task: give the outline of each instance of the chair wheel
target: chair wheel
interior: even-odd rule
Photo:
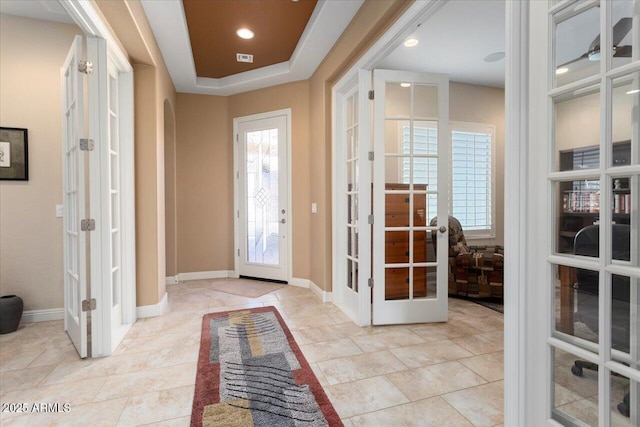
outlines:
[[[582,377],[583,375],[583,371],[582,367],[575,365],[571,367],[571,372],[576,376]]]
[[[626,417],[630,417],[630,410],[629,405],[623,402],[624,403],[619,403],[617,406],[618,411],[624,416]]]

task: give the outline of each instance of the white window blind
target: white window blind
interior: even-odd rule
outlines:
[[[451,135],[452,153],[451,160],[449,212],[460,221],[468,237],[494,237],[494,215],[493,172],[492,167],[494,131],[492,126],[476,124],[458,123],[450,123],[452,131]],[[437,158],[414,158],[414,184],[428,184],[430,189],[437,189]],[[414,131],[414,155],[437,153],[437,128],[415,126]],[[406,124],[402,129],[402,152],[408,155],[410,151],[410,127]],[[409,183],[411,171],[409,158],[404,157],[402,167],[402,183]],[[428,212],[436,212],[436,197],[428,197]]]
[[[485,132],[465,131],[453,129],[452,134],[451,201],[450,211],[461,223],[465,231],[484,231],[493,235],[492,182],[492,134]]]

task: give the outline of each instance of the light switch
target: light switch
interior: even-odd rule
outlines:
[[[56,217],[61,218],[64,216],[64,211],[63,206],[62,204],[58,204],[57,206],[56,204]]]
[[[315,214],[316,212],[317,214],[317,203],[312,203],[311,206],[311,212]]]

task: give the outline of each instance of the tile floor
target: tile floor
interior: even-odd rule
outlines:
[[[212,290],[212,281],[187,281],[168,287],[169,307],[162,316],[138,320],[113,355],[107,358],[80,360],[64,331],[61,321],[22,325],[17,332],[0,336],[0,403],[68,403],[71,409],[65,413],[0,413],[0,425],[5,426],[85,425],[126,426],[142,425],[165,426],[189,426],[200,337],[201,317],[204,313],[268,305],[274,305],[282,315],[346,426],[500,426],[503,418],[503,315],[466,301],[449,299],[450,319],[448,323],[358,328],[331,303],[321,303],[310,290],[288,286],[258,298],[247,298]]]

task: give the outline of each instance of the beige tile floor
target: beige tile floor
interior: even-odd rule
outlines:
[[[448,323],[358,328],[332,303],[323,303],[308,289],[287,286],[258,298],[247,298],[212,290],[212,281],[188,281],[168,287],[169,307],[162,316],[138,320],[112,357],[80,361],[60,321],[22,325],[17,332],[0,336],[0,403],[68,403],[71,409],[65,413],[0,413],[1,426],[90,425],[118,425],[189,426],[202,314],[272,304],[279,310],[346,426],[494,426],[503,423],[503,315],[466,301],[449,299],[450,319]]]

